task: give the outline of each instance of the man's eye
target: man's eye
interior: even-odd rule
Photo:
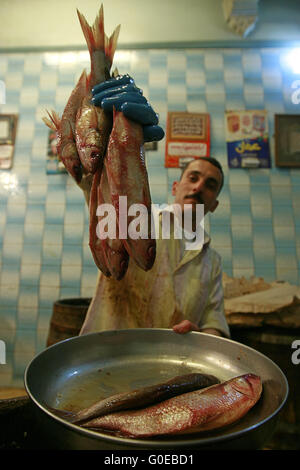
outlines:
[[[217,186],[215,182],[213,181],[207,181],[207,183],[206,184],[208,188],[212,190],[216,190]]]

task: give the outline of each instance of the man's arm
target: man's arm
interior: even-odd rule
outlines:
[[[230,337],[230,331],[226,319],[224,309],[224,296],[222,282],[222,270],[219,255],[218,255],[213,258],[213,264],[212,269],[213,275],[210,284],[210,289],[208,301],[198,326],[197,324],[193,323],[188,320],[184,320],[178,324],[173,326],[173,330],[177,333],[183,334],[192,331],[198,331],[219,336]]]

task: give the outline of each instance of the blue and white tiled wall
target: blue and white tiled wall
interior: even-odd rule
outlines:
[[[284,59],[288,49],[235,49],[197,49],[121,51],[117,53],[115,63],[121,73],[130,73],[160,116],[160,122],[165,128],[167,111],[176,110],[211,113],[211,154],[220,160],[223,165],[226,179],[217,211],[206,219],[206,228],[212,235],[213,245],[223,257],[224,271],[231,276],[261,276],[269,281],[280,279],[299,285],[300,247],[300,169],[276,169],[274,161],[274,113],[300,114],[300,106],[292,103],[292,84],[298,77],[286,65]],[[6,345],[6,364],[0,364],[0,386],[22,386],[24,369],[33,356],[44,349],[54,302],[58,299],[73,297],[91,297],[94,291],[97,273],[88,246],[88,218],[84,200],[80,191],[68,175],[46,175],[46,162],[48,130],[41,119],[47,109],[53,108],[61,112],[76,80],[84,68],[90,68],[86,52],[77,52],[6,54],[0,55],[0,78],[6,85],[6,105],[0,105],[0,113],[19,113],[19,119],[13,169],[0,172],[0,339]],[[230,109],[264,109],[268,110],[272,164],[272,169],[228,169],[224,127],[224,111]],[[171,184],[179,174],[177,169],[165,169],[164,164],[164,141],[158,144],[158,150],[146,153],[153,203],[171,202]]]

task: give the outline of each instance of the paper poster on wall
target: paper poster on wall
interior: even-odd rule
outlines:
[[[229,168],[271,168],[271,163],[269,145],[269,137],[267,111],[263,110],[243,110],[239,111],[229,111],[225,112],[225,122],[228,162]]]
[[[209,156],[210,152],[210,125],[209,114],[205,113],[173,112],[169,112],[167,116],[166,137],[165,160],[165,167],[172,167],[179,168],[192,159],[203,156]]]
[[[57,144],[57,136],[55,131],[50,130],[48,136],[48,148],[47,155],[46,170],[46,174],[63,174],[67,173],[67,171],[64,166],[64,165],[59,159],[56,146]]]

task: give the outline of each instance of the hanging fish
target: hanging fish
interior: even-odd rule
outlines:
[[[82,165],[77,150],[75,138],[75,125],[77,112],[81,104],[86,92],[87,82],[87,76],[85,71],[83,71],[68,101],[61,118],[59,116],[55,111],[48,112],[47,110],[48,116],[43,118],[44,123],[50,128],[56,132],[57,138],[57,151],[59,159],[63,162],[67,170],[79,185],[82,179]]]
[[[110,137],[105,161],[112,202],[116,210],[119,225],[124,227],[124,237],[122,241],[128,253],[141,268],[147,271],[152,267],[155,260],[156,252],[156,243],[155,239],[151,237],[151,198],[143,151],[143,133],[142,126],[126,118],[121,111],[115,111],[113,128]],[[127,211],[135,205],[140,205],[141,210],[145,212],[139,216],[140,220],[140,226],[136,233],[140,232],[140,236],[135,238],[129,233],[130,225],[133,221],[135,217],[129,215]],[[120,212],[120,196],[126,197],[127,210],[125,214]]]
[[[92,26],[88,24],[84,16],[77,9],[77,12],[83,33],[85,37],[90,55],[91,65],[91,70],[87,80],[85,94],[80,107],[77,112],[75,130],[76,145],[81,162],[86,172],[94,174],[103,162],[110,133],[112,126],[112,116],[99,107],[94,106],[91,101],[92,97],[91,91],[93,86],[110,78],[110,72],[119,34],[120,26],[117,27],[109,39],[104,32],[104,19],[103,6],[102,4],[100,10]]]

